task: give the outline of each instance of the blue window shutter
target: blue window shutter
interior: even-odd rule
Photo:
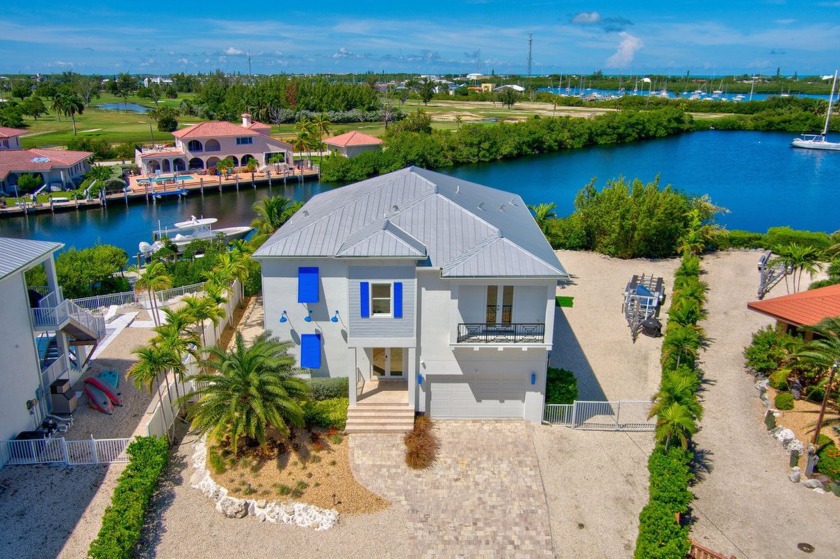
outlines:
[[[315,267],[299,267],[298,300],[299,303],[319,303],[319,268]]]
[[[370,318],[370,287],[369,282],[360,282],[360,296],[361,318]]]
[[[301,334],[301,367],[311,369],[321,369],[321,338],[320,334]]]
[[[394,318],[403,318],[403,282],[395,282],[393,285],[393,300]]]

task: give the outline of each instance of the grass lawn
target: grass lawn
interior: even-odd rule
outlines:
[[[350,469],[347,437],[336,430],[310,429],[295,429],[289,442],[271,444],[265,452],[257,447],[234,459],[230,450],[218,445],[208,447],[208,466],[217,482],[228,489],[231,495],[241,498],[262,499],[281,502],[288,501],[303,502],[323,508],[337,510],[341,513],[371,513],[386,508],[389,503],[360,485],[354,478]]]

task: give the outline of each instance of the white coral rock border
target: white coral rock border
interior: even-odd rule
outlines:
[[[207,450],[206,436],[196,441],[192,457],[194,471],[191,478],[191,487],[199,490],[216,503],[216,510],[231,518],[239,518],[249,515],[262,522],[290,524],[320,530],[330,529],[336,524],[340,514],[334,509],[324,509],[301,503],[278,503],[274,501],[239,499],[228,496],[228,490],[213,480],[206,466]]]

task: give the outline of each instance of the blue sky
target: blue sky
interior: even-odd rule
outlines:
[[[156,73],[222,71],[248,73],[248,52],[253,73],[360,72],[466,73],[470,72],[527,73],[528,34],[533,33],[533,74],[568,73],[644,74],[648,73],[708,75],[781,72],[786,75],[830,74],[840,63],[840,0],[649,0],[645,1],[427,0],[418,2],[323,0],[311,3],[256,0],[223,3],[218,0],[168,2],[84,0],[78,3],[50,0],[3,0],[0,15],[0,72]]]

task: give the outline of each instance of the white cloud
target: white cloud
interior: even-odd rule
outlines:
[[[237,49],[233,47],[228,47],[224,52],[224,54],[232,56],[240,55],[244,54],[244,51]]]
[[[582,25],[586,25],[597,24],[601,21],[601,17],[598,12],[592,11],[594,12],[580,12],[574,15],[570,18],[571,23]]]
[[[185,58],[179,58],[177,61],[178,63],[186,65],[191,63],[191,61],[189,59]]]
[[[616,52],[607,59],[606,66],[613,68],[621,68],[629,66],[633,62],[635,55],[644,45],[643,41],[637,37],[626,32],[622,32],[618,34],[621,40]]]

